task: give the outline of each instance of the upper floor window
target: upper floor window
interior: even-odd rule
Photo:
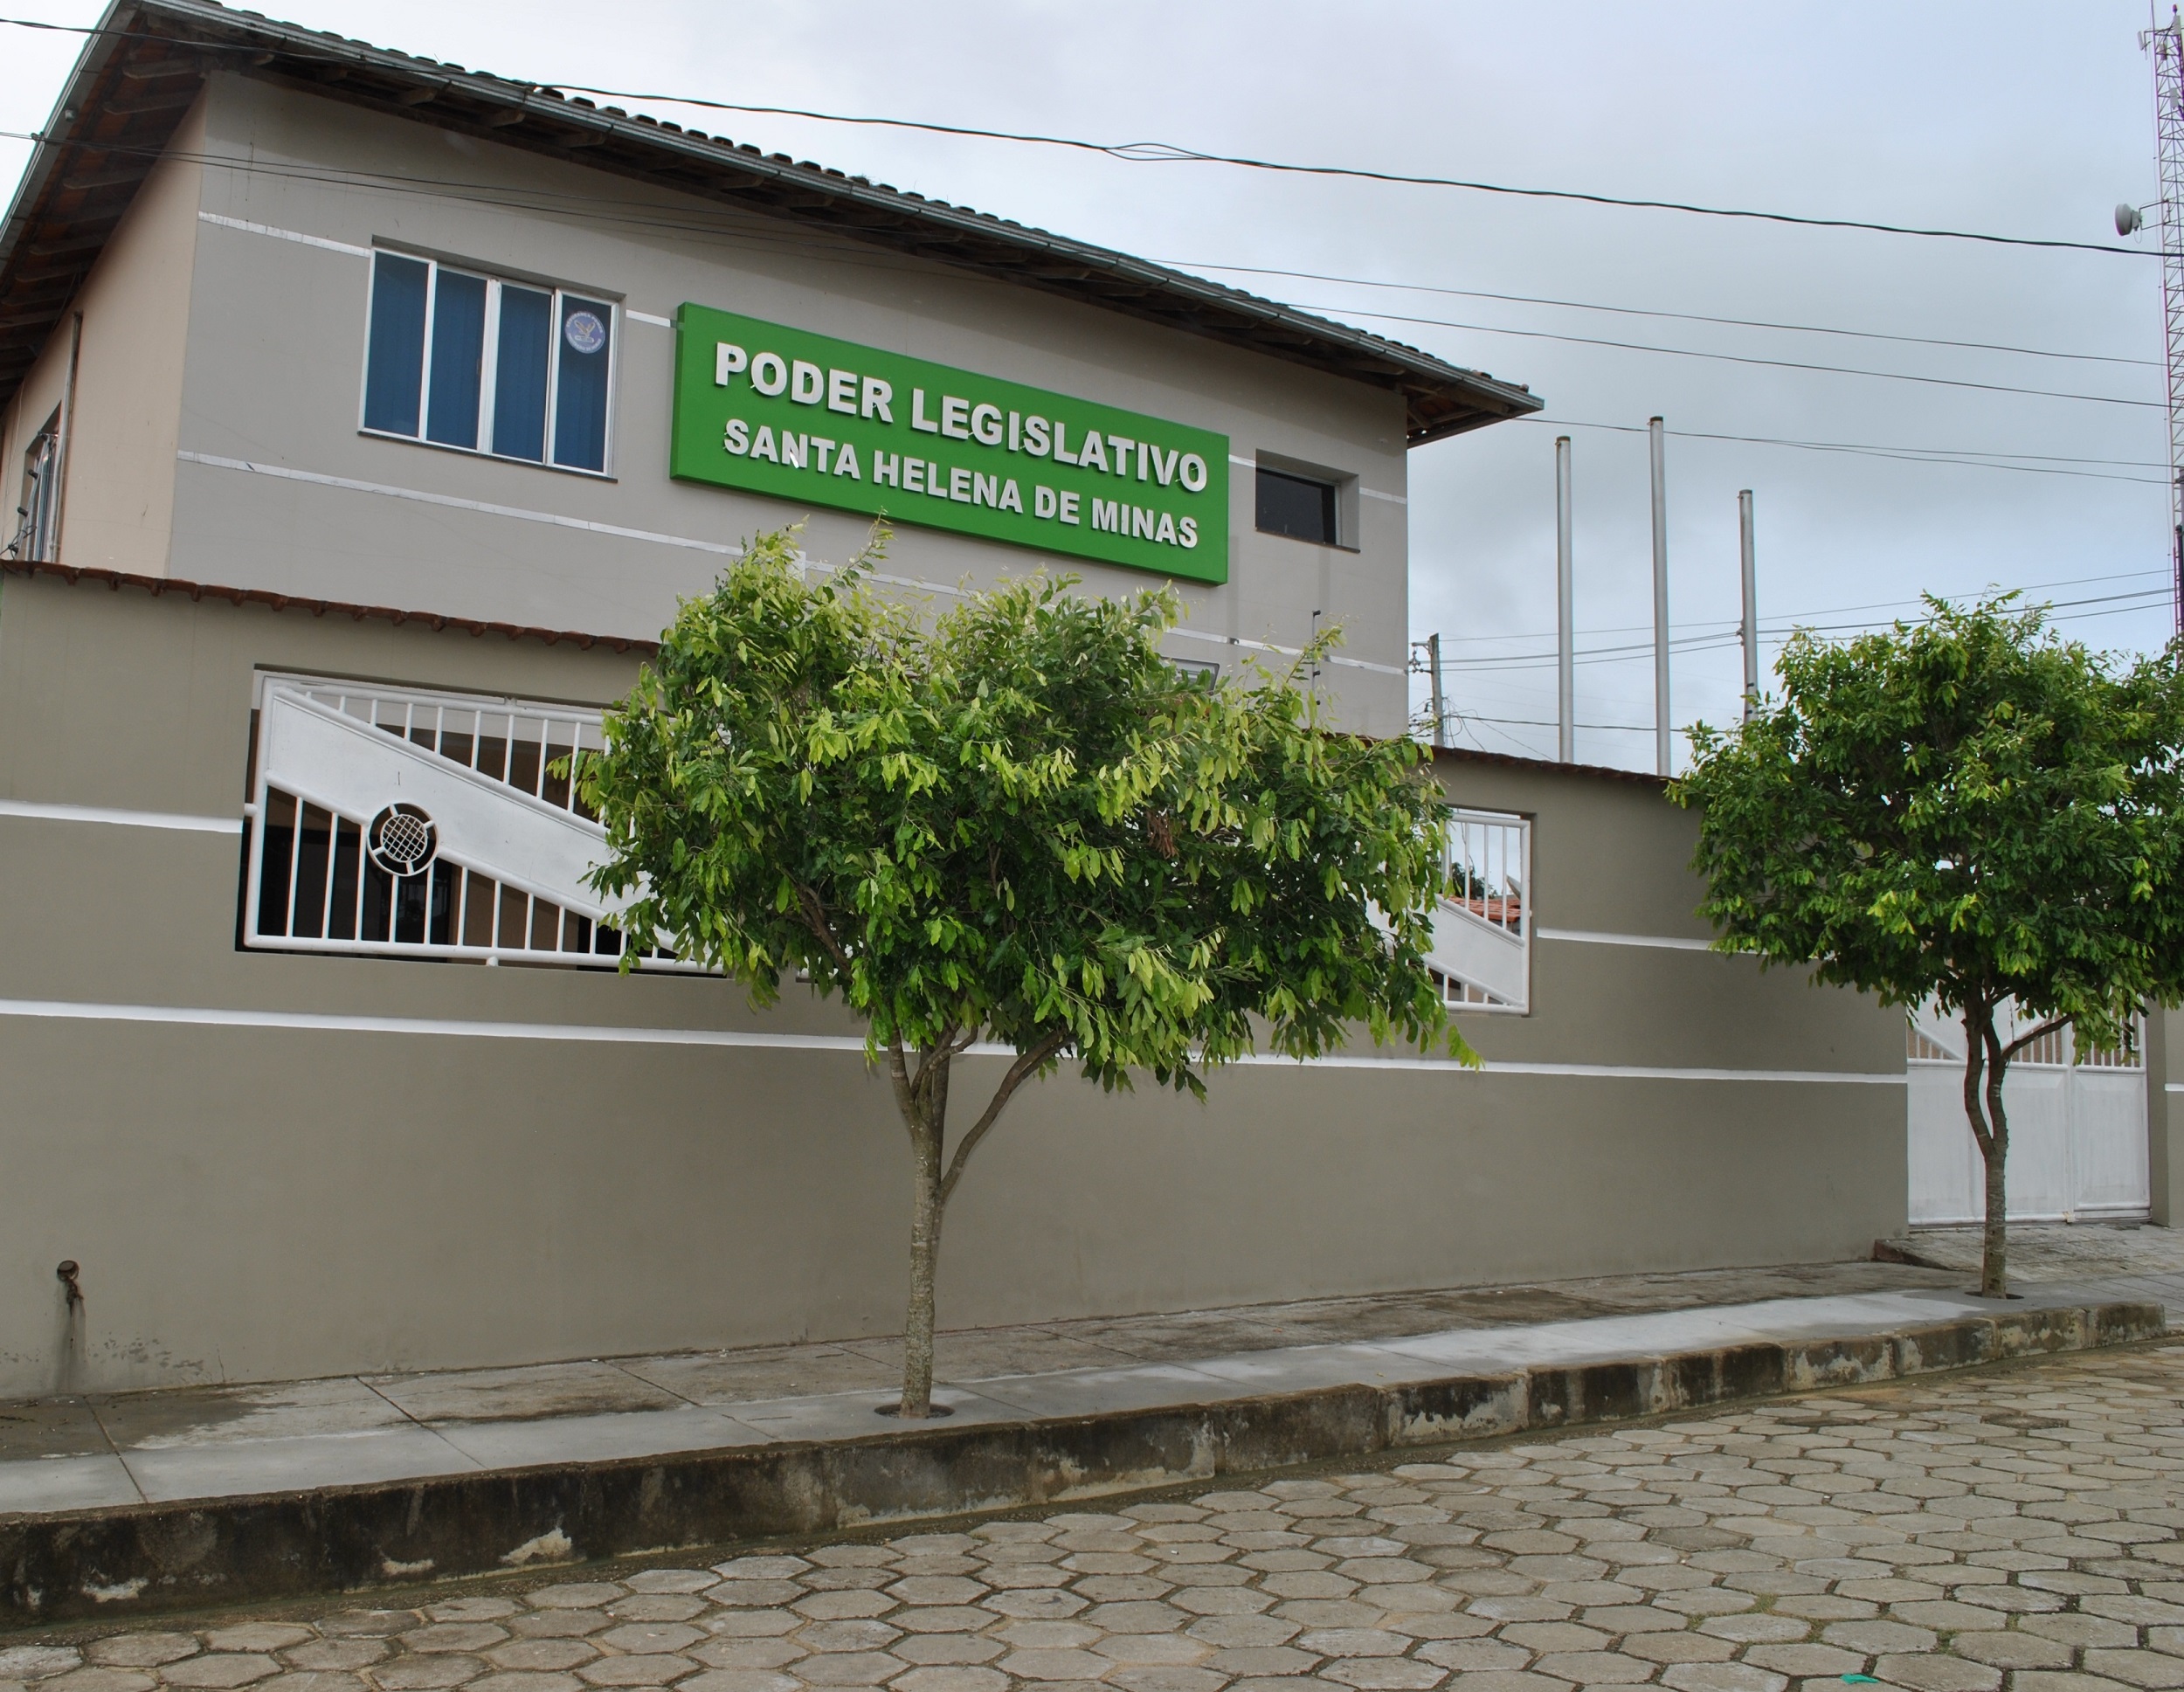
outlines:
[[[23,497],[16,510],[17,521],[14,534],[4,550],[8,556],[27,562],[52,562],[57,555],[60,469],[62,464],[60,416],[58,409],[26,448],[23,467]]]
[[[1256,455],[1254,482],[1254,526],[1261,532],[1317,544],[1356,549],[1358,535],[1358,482],[1355,474],[1284,457],[1261,449]]]
[[[1256,470],[1255,525],[1261,531],[1324,544],[1337,543],[1337,488],[1329,483],[1261,466]]]
[[[374,254],[363,418],[366,431],[574,470],[604,473],[607,464],[616,312],[612,302],[445,266],[435,260],[383,251]]]

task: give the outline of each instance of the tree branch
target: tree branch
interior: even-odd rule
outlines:
[[[822,902],[811,888],[798,882],[795,891],[809,927],[846,977],[852,973],[851,961],[833,934]]]
[[[2005,1065],[2016,1055],[2018,1052],[2048,1034],[2070,1024],[2073,1019],[2068,1016],[2049,1018],[2029,1031],[2019,1036],[2001,1050],[2001,1062]]]
[[[959,1180],[973,1150],[992,1127],[1015,1090],[1067,1044],[1070,1031],[1058,1028],[1035,1046],[1018,1057],[1000,1082],[985,1110],[961,1142],[941,1184],[941,1199],[944,1206]]]

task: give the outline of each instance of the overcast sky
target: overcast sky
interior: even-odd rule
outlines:
[[[1579,653],[1649,639],[1649,531],[1643,424],[1658,411],[1675,432],[2027,457],[2011,470],[1671,435],[1668,452],[1672,615],[1678,640],[1731,632],[1738,612],[1736,492],[1756,490],[1762,624],[1849,624],[1909,610],[1917,595],[2028,586],[2096,646],[2153,650],[2170,633],[2159,269],[2153,258],[2042,252],[1173,163],[1135,163],[1037,147],[623,101],[706,129],[1204,273],[1348,320],[1533,389],[1573,437]],[[1510,5],[1441,0],[1406,5],[1178,4],[1172,0],[904,6],[889,0],[628,0],[611,9],[565,0],[258,0],[269,15],[515,78],[1198,148],[1269,158],[2011,234],[2113,242],[2112,206],[2156,191],[2144,3]],[[1554,679],[1553,616],[1552,424],[1505,424],[1412,456],[1412,632],[1442,634],[1464,743],[1552,754]],[[1579,663],[1578,707],[1579,733],[1581,759],[1650,767],[1650,654]],[[32,131],[45,119],[81,38],[0,28],[0,130]],[[2063,358],[1706,323],[1220,270],[1222,265],[2094,356]],[[1741,660],[1724,644],[1677,651],[1675,721],[1734,715]],[[1572,336],[2127,400],[2109,404],[1628,350],[1539,336]],[[86,24],[101,10],[86,0],[14,0],[10,14]],[[29,148],[3,142],[0,173],[13,181]]]

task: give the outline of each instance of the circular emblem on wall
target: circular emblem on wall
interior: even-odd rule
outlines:
[[[397,878],[416,874],[431,864],[437,851],[437,826],[425,812],[415,805],[398,802],[384,809],[372,819],[367,837],[367,849],[375,866]]]
[[[563,334],[570,346],[580,354],[595,354],[603,348],[606,340],[606,330],[599,318],[591,311],[580,310],[570,314],[565,321]]]

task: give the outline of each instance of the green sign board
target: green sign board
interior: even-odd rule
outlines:
[[[679,311],[670,469],[672,476],[931,527],[1209,584],[1227,579],[1228,439],[1219,434],[692,303]]]

